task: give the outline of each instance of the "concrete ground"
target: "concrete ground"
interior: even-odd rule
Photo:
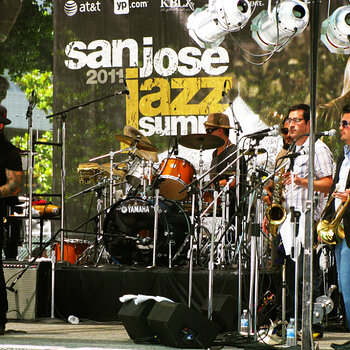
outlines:
[[[35,349],[55,350],[58,349],[87,349],[91,350],[106,349],[165,349],[170,347],[153,344],[149,345],[141,344],[136,344],[129,337],[122,324],[117,322],[102,323],[90,321],[82,321],[77,325],[73,325],[58,319],[43,319],[39,320],[26,322],[22,321],[8,322],[5,335],[0,337],[0,350],[7,349],[19,350],[24,349],[28,350]],[[326,331],[323,338],[315,342],[315,348],[322,349],[332,349],[331,344],[343,344],[350,339],[350,333],[330,332]],[[212,346],[212,349],[243,349],[247,348],[252,349],[259,349],[259,344],[247,346],[235,343],[223,346],[218,345]],[[265,346],[265,349],[279,349],[283,347],[275,345],[270,347]]]

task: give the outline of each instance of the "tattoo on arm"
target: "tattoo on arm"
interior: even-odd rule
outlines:
[[[4,198],[5,197],[16,196],[19,192],[21,188],[23,173],[22,171],[18,171],[10,170],[6,169],[6,173],[7,181],[6,185],[0,186],[0,197]]]

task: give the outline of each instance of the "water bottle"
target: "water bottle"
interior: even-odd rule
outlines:
[[[74,325],[80,324],[79,323],[79,318],[73,315],[70,315],[68,318],[68,322]]]
[[[244,309],[242,314],[241,317],[241,334],[248,334],[248,313],[246,309]]]
[[[288,346],[292,346],[294,345],[295,331],[295,325],[294,318],[290,318],[290,322],[288,324],[286,331],[286,345]]]

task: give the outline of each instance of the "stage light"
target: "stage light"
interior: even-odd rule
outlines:
[[[281,51],[291,38],[291,37],[302,33],[308,24],[309,20],[309,11],[305,2],[298,0],[284,0],[271,10],[271,0],[269,0],[268,9],[263,11],[256,17],[252,21],[251,29],[253,38],[264,51]]]
[[[244,27],[248,21],[251,15],[251,8],[249,0],[209,0],[209,3],[202,8],[196,10],[188,17],[187,27],[192,38],[201,48],[215,48],[219,46],[229,32],[233,32],[238,31]]]
[[[331,53],[345,54],[349,54],[350,52],[350,5],[339,7],[339,8],[333,12],[333,14],[322,23],[321,36],[321,40]]]

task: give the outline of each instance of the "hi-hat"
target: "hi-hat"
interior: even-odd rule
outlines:
[[[181,136],[178,141],[181,145],[188,148],[197,149],[207,150],[208,149],[218,148],[224,145],[224,140],[221,138],[217,136],[209,134],[191,134],[189,135]]]
[[[246,155],[255,155],[257,152],[257,155],[263,154],[267,152],[266,149],[262,148],[259,148],[256,153],[256,149],[252,148],[251,148],[247,150],[241,150],[240,153],[243,153]],[[245,153],[243,152],[247,152]]]

